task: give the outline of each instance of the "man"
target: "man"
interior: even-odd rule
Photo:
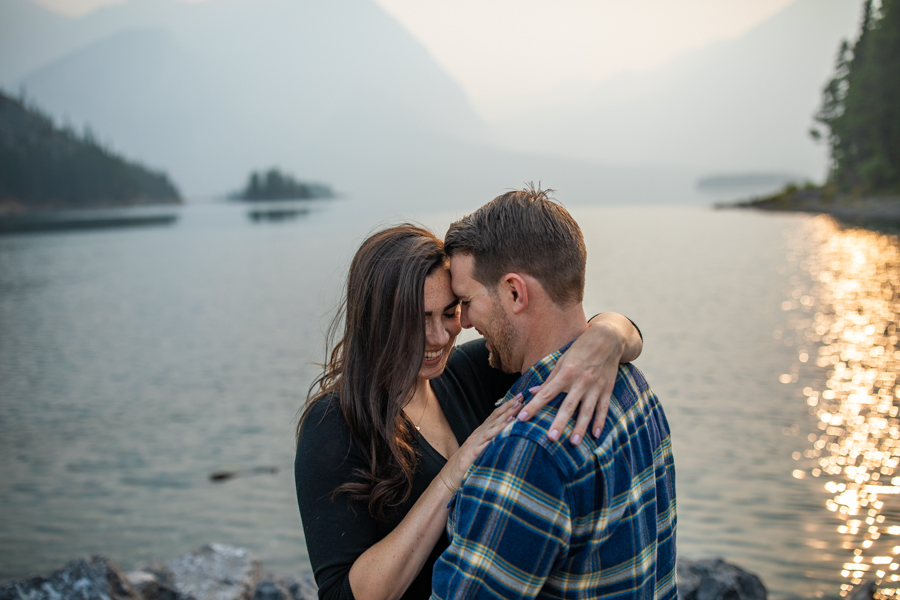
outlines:
[[[588,434],[580,445],[556,442],[549,434],[562,394],[526,422],[515,420],[483,450],[454,499],[447,528],[453,541],[434,567],[433,598],[639,598],[675,600],[675,475],[667,421],[659,402],[636,367],[627,364],[620,367],[606,422],[598,439]],[[582,306],[586,257],[582,233],[570,215],[543,191],[531,188],[502,195],[451,226],[444,241],[450,258],[453,290],[462,303],[462,325],[475,328],[487,339],[494,367],[523,374],[506,396],[508,400],[521,393],[527,402],[571,342],[588,327]],[[568,421],[566,433],[571,431],[575,420]]]

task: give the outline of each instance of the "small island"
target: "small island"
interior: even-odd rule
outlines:
[[[831,162],[828,178],[824,185],[788,185],[778,194],[731,205],[768,210],[826,213],[855,224],[900,227],[900,67],[900,0],[883,0],[877,8],[873,0],[865,0],[859,37],[853,45],[844,40],[839,48],[835,74],[824,88],[821,108],[814,118],[819,125],[809,132],[815,141],[824,140],[829,146]]]
[[[179,192],[166,175],[128,160],[101,144],[87,127],[81,135],[69,127],[57,127],[52,118],[33,106],[27,105],[24,98],[16,99],[0,91],[0,215],[23,215],[63,210],[182,203]]]
[[[333,192],[329,186],[321,184],[297,181],[293,176],[273,167],[265,172],[252,172],[244,189],[232,196],[235,199],[254,202],[280,200],[302,200],[318,198],[330,198],[334,196]]]

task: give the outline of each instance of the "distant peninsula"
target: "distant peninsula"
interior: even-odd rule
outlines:
[[[164,173],[154,171],[120,156],[97,141],[88,128],[81,135],[68,127],[57,127],[51,117],[32,106],[27,106],[23,99],[16,99],[0,91],[0,215],[9,215],[72,209],[164,204],[181,204],[181,198],[177,189]]]
[[[780,192],[771,196],[738,203],[731,206],[763,209],[826,213],[845,221],[883,229],[900,230],[900,68],[900,0],[883,0],[877,5],[871,0],[865,0],[859,36],[853,44],[843,41],[839,49],[834,76],[823,89],[822,104],[814,119],[820,124],[809,132],[814,140],[825,140],[829,148],[831,163],[828,179],[824,185],[788,185]]]
[[[265,172],[254,172],[249,176],[246,186],[231,197],[238,200],[251,201],[292,200],[322,198],[329,198],[335,195],[329,186],[321,184],[297,181],[292,175],[282,172],[276,168],[272,168]]]

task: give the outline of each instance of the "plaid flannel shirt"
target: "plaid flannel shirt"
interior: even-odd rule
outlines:
[[[488,445],[471,468],[452,502],[448,527],[451,543],[434,566],[432,599],[467,598],[629,598],[677,600],[675,573],[675,476],[668,424],[662,408],[637,367],[621,364],[604,428],[599,441],[588,435],[579,446],[549,440],[546,435],[564,395],[559,396],[525,423],[515,420]],[[537,363],[519,379],[503,400],[508,401],[521,391],[530,400],[529,388],[542,384],[568,345]],[[571,435],[574,419],[566,426],[565,437]]]

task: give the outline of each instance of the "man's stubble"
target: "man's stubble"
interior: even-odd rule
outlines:
[[[485,337],[490,344],[489,365],[508,374],[518,373],[519,369],[512,366],[513,357],[512,356],[516,338],[516,331],[499,302],[499,298],[492,298],[491,328],[485,330]]]

